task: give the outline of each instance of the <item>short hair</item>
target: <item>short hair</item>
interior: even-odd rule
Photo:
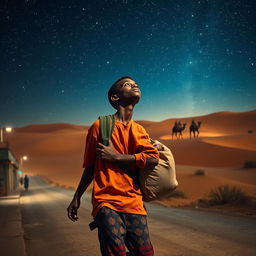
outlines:
[[[111,97],[112,95],[117,93],[117,87],[119,86],[119,82],[124,79],[130,79],[134,80],[129,76],[124,76],[120,78],[113,83],[108,92],[108,99],[110,103],[112,106],[113,107],[116,109],[117,109],[117,104],[116,102],[111,100]]]

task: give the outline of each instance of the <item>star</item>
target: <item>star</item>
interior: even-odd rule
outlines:
[[[4,29],[1,33],[0,53],[1,52],[0,66],[1,87],[5,93],[0,93],[0,102],[5,105],[12,101],[11,109],[16,109],[17,100],[12,100],[14,96],[24,100],[24,105],[29,110],[32,97],[34,101],[33,112],[42,114],[39,106],[41,90],[46,97],[42,107],[50,110],[55,103],[68,108],[70,113],[80,111],[77,116],[83,116],[86,124],[104,108],[92,108],[95,91],[100,98],[107,88],[103,86],[99,89],[98,84],[110,85],[119,76],[130,75],[144,84],[148,102],[154,98],[154,102],[164,102],[171,94],[182,95],[181,84],[191,81],[190,96],[196,96],[197,104],[204,106],[209,102],[209,112],[217,109],[241,110],[245,104],[255,109],[256,105],[254,98],[256,78],[256,62],[255,55],[256,43],[254,17],[255,5],[247,0],[245,4],[240,0],[215,1],[213,7],[210,0],[182,1],[177,0],[169,1],[144,0],[140,1],[123,0],[119,1],[101,1],[100,7],[92,0],[69,3],[63,1],[58,6],[55,1],[45,0],[45,10],[41,9],[38,0],[25,0],[25,8],[13,8],[10,1],[6,1],[0,6]],[[241,87],[250,94],[246,95],[236,90],[227,98],[225,106],[210,94],[215,88],[224,95],[229,91]],[[166,86],[163,98],[158,98],[150,89],[158,83]],[[152,114],[152,118],[170,118],[170,112],[164,117],[165,110],[159,106]],[[1,122],[10,117],[19,120],[18,111],[9,115],[0,107]],[[184,103],[185,107],[179,110],[181,115],[186,116],[191,101]],[[71,114],[63,117],[63,121],[78,122]],[[144,118],[147,108],[142,102],[140,116]],[[177,110],[178,105],[168,101],[168,109]],[[27,124],[39,121],[32,119],[24,119]],[[80,107],[86,94],[85,108]],[[182,102],[182,97],[177,95],[177,102]],[[91,112],[86,116],[81,110]],[[77,104],[72,104],[74,98],[77,99]],[[51,93],[54,85],[55,92]],[[56,102],[56,95],[60,96]],[[60,114],[56,112],[55,118]],[[49,118],[52,122],[57,120]],[[218,88],[219,83],[222,87]]]

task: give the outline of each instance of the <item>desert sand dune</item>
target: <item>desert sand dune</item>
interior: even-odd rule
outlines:
[[[240,149],[252,151],[256,151],[256,134],[238,134],[240,135],[225,136],[217,137],[203,138],[202,141],[212,144],[221,146],[226,147]]]
[[[76,125],[64,123],[57,123],[53,124],[46,124],[48,125],[40,124],[31,125],[19,128],[15,128],[15,131],[17,132],[21,132],[40,133],[47,133],[55,131],[64,130],[82,130],[86,127],[84,126]]]
[[[165,135],[170,135],[173,126],[176,120],[180,120],[182,124],[183,123],[187,123],[184,135],[189,136],[189,127],[192,120],[203,122],[200,129],[200,132],[205,133],[215,133],[223,135],[242,134],[246,134],[250,130],[254,130],[254,134],[256,131],[256,110],[252,111],[246,112],[220,112],[202,116],[186,118],[180,118],[170,119],[159,122],[149,124],[144,121],[137,121],[140,123],[148,130],[150,130],[150,135],[153,137],[158,138]]]
[[[200,139],[196,139],[172,140],[174,141],[166,140],[160,140],[164,143],[171,149],[174,155],[177,164],[190,165],[198,165],[212,167],[227,167],[238,168],[243,166],[246,161],[255,160],[256,155],[254,150],[247,150],[230,147],[215,145],[212,143],[205,142],[204,139],[198,138]]]
[[[228,185],[233,186],[239,187],[243,190],[250,194],[256,195],[256,169],[252,170],[248,176],[252,179],[251,182],[245,179],[241,178],[241,176],[245,176],[244,170],[221,169],[222,174],[219,174],[216,169],[210,170],[206,168],[196,168],[189,166],[177,166],[177,175],[179,182],[179,189],[181,190],[191,198],[195,199],[201,197],[205,197],[210,190],[215,188],[220,185],[230,184]],[[203,176],[198,176],[194,175],[195,171],[199,169],[204,170],[206,174]]]
[[[252,160],[256,162],[256,111],[241,112],[220,112],[198,117],[170,119],[159,122],[143,121],[139,121],[146,129],[152,138],[158,139],[171,148],[177,165],[177,173],[180,186],[178,187],[189,197],[182,202],[189,201],[203,197],[207,194],[212,187],[225,184],[236,185],[240,187],[250,194],[256,195],[256,184],[251,180],[256,180],[255,169],[248,170],[241,169],[246,161]],[[15,128],[13,133],[7,134],[8,140],[12,150],[19,159],[23,154],[29,157],[28,161],[24,161],[23,170],[28,173],[42,176],[55,183],[69,187],[76,187],[80,179],[83,169],[82,169],[85,140],[88,126],[84,126],[58,123],[60,124],[32,125],[21,128]],[[171,139],[171,129],[177,119],[184,123],[188,123],[184,132],[184,139]],[[199,138],[189,139],[189,125],[192,120],[201,121],[200,134]],[[193,175],[194,171],[199,167],[205,170],[206,175],[201,177]],[[177,204],[181,204],[178,199]]]

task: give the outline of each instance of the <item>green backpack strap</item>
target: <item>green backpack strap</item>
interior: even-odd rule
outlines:
[[[107,116],[99,116],[100,126],[100,132],[102,140],[102,143],[106,146],[108,146],[109,145],[109,141],[112,136],[113,131],[115,123],[115,120],[114,115],[109,115]],[[129,165],[125,164],[119,164],[120,169],[121,169],[125,170],[126,174],[128,174],[133,180],[135,184],[138,184],[138,177],[135,172],[130,169]]]
[[[100,132],[102,140],[102,143],[106,146],[110,145],[109,144],[109,140],[111,139],[114,128],[115,122],[114,115],[109,115],[107,116],[101,116],[99,117],[100,125]]]
[[[109,144],[109,140],[111,139],[112,135],[114,129],[115,121],[114,115],[109,115],[107,116],[99,116],[100,128],[100,134],[102,139],[102,143],[106,146],[110,145]],[[98,227],[98,224],[96,220],[93,220],[89,225],[90,230],[93,230]]]

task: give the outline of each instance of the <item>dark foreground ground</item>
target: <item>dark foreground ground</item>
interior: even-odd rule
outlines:
[[[148,203],[147,208],[149,213],[148,219],[152,242],[154,246],[156,256],[199,256],[203,255],[220,256],[252,256],[256,255],[256,219],[237,216],[232,216],[209,212],[185,209],[173,208],[168,208],[158,205]],[[31,186],[28,192],[23,191],[20,199],[21,223],[23,234],[26,256],[83,256],[99,256],[100,254],[98,247],[97,234],[97,230],[90,231],[88,227],[89,222],[92,220],[90,215],[91,207],[89,195],[84,196],[79,213],[80,218],[78,222],[74,223],[67,218],[66,209],[73,195],[73,191],[47,185],[39,177],[31,177]],[[1,212],[5,209],[3,204],[0,204]],[[0,234],[4,239],[5,234]],[[5,240],[0,239],[0,244]]]

